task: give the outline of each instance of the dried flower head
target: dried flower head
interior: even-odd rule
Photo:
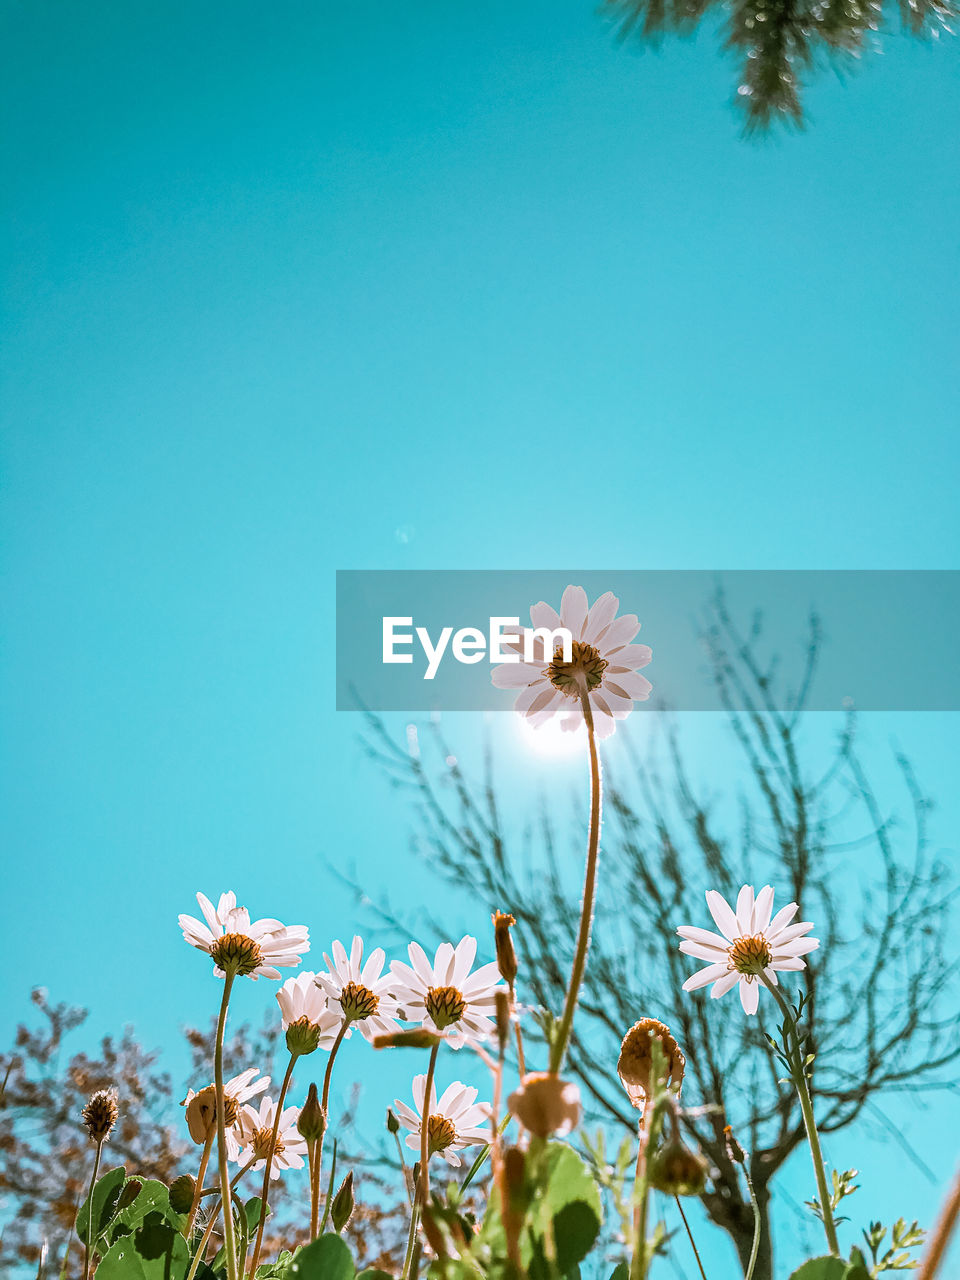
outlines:
[[[118,1118],[117,1091],[113,1088],[95,1092],[82,1110],[82,1120],[91,1141],[98,1144],[103,1143],[109,1136]]]
[[[617,1069],[622,1083],[633,1106],[641,1110],[652,1090],[651,1074],[653,1067],[653,1041],[658,1042],[663,1056],[667,1081],[677,1086],[681,1084],[685,1068],[685,1058],[677,1042],[665,1024],[654,1018],[641,1018],[629,1030],[622,1040]]]
[[[537,1137],[546,1138],[552,1135],[564,1136],[578,1125],[581,1113],[580,1094],[575,1084],[549,1072],[537,1072],[524,1075],[519,1088],[508,1097],[508,1108],[526,1129]]]

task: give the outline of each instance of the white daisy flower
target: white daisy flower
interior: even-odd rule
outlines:
[[[269,1088],[270,1076],[258,1078],[259,1068],[251,1067],[226,1082],[224,1086],[224,1120],[228,1159],[237,1161],[239,1149],[239,1122],[242,1106],[252,1098]],[[186,1119],[191,1138],[199,1145],[203,1145],[209,1136],[216,1132],[216,1086],[211,1084],[197,1092],[189,1090],[182,1104],[186,1110]]]
[[[741,1003],[747,1015],[755,1014],[758,1007],[761,974],[777,986],[777,971],[798,971],[806,967],[802,957],[819,947],[818,939],[804,936],[815,926],[812,922],[791,923],[799,908],[795,902],[785,906],[771,919],[774,891],[768,884],[755,897],[753,885],[740,888],[735,912],[718,891],[708,889],[705,900],[721,935],[693,926],[682,926],[676,930],[682,940],[680,951],[709,963],[683,983],[683,990],[691,991],[712,984],[711,998],[719,998],[739,983]]]
[[[394,1033],[400,1028],[396,1019],[400,1011],[394,992],[396,980],[392,973],[382,974],[385,961],[385,952],[378,947],[363,961],[363,942],[360,936],[354,935],[349,956],[339,939],[332,943],[333,960],[324,952],[324,959],[329,972],[316,974],[316,984],[326,995],[331,1010],[341,1022],[347,1021],[346,1039],[352,1034],[352,1028],[355,1024],[369,1042],[377,1035]]]
[[[243,1166],[253,1158],[252,1171],[263,1169],[270,1150],[273,1128],[276,1118],[276,1106],[271,1098],[263,1097],[258,1109],[248,1105],[243,1108],[240,1118],[240,1133],[242,1145],[239,1162]],[[294,1105],[284,1109],[281,1114],[276,1146],[271,1164],[271,1179],[279,1178],[281,1170],[304,1167],[304,1157],[307,1153],[307,1143],[296,1127],[300,1109]]]
[[[261,976],[277,979],[282,977],[276,966],[293,967],[300,963],[300,956],[310,948],[307,926],[285,926],[278,920],[266,918],[251,923],[248,909],[236,906],[236,896],[232,891],[221,895],[217,908],[201,892],[196,895],[206,924],[189,915],[181,914],[178,919],[185,940],[193,946],[210,954],[215,963],[215,974],[224,978],[227,966],[238,975],[248,975],[255,979]]]
[[[497,990],[505,990],[496,962],[484,965],[471,975],[470,970],[476,954],[477,940],[466,935],[455,948],[447,941],[438,946],[433,966],[421,947],[413,941],[408,948],[411,966],[396,960],[390,968],[397,981],[395,996],[408,1021],[418,1022],[428,1030],[443,1037],[454,1048],[485,1039],[494,1031],[495,998]]]
[[[447,1088],[438,1100],[435,1087],[432,1087],[427,1126],[429,1150],[430,1154],[440,1154],[452,1167],[460,1167],[462,1162],[457,1153],[469,1145],[485,1143],[490,1140],[490,1104],[476,1104],[478,1089],[456,1082]],[[421,1147],[422,1116],[427,1077],[424,1073],[414,1078],[412,1089],[416,1112],[397,1098],[395,1102],[396,1115],[402,1125],[412,1131],[406,1139],[406,1145],[419,1152]]]
[[[313,1052],[316,1048],[330,1049],[336,1040],[341,1021],[338,1013],[328,1008],[326,995],[317,986],[315,973],[305,971],[287,980],[276,993],[282,1016],[282,1025],[290,1051],[302,1054]]]
[[[615,722],[628,716],[635,702],[648,699],[653,686],[638,671],[650,662],[653,653],[647,645],[631,643],[641,627],[636,614],[617,616],[620,600],[608,591],[590,607],[583,587],[569,585],[563,594],[559,613],[542,601],[530,608],[532,628],[522,628],[502,646],[520,654],[522,660],[493,667],[492,683],[499,688],[520,690],[513,707],[536,728],[559,713],[563,730],[573,731],[583,722],[581,692],[588,692],[597,736],[604,739],[615,731]],[[565,663],[562,646],[534,633],[542,628],[550,632],[562,627],[570,632],[572,643],[571,661]],[[525,635],[531,647],[532,662],[524,661]]]

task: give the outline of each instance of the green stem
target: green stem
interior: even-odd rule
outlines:
[[[195,1186],[195,1191],[189,1214],[188,1221],[183,1232],[185,1239],[189,1240],[192,1232],[203,1194],[203,1184],[216,1131],[212,1127],[205,1141]]]
[[[104,1140],[97,1142],[95,1160],[88,1199],[88,1211],[87,1236],[85,1244],[83,1280],[89,1280],[90,1268],[93,1252],[93,1204],[94,1192],[100,1165]]]
[[[439,1039],[432,1047],[429,1062],[425,1085],[423,1106],[421,1112],[421,1160],[419,1197],[421,1208],[429,1203],[429,1124],[431,1101],[436,1064],[440,1043]]]
[[[634,1193],[636,1200],[634,1215],[634,1247],[630,1268],[630,1280],[645,1280],[648,1266],[647,1247],[648,1187],[646,1164],[646,1151],[648,1139],[644,1126],[645,1117],[641,1116],[638,1129],[638,1137],[639,1141]]]
[[[588,736],[591,785],[591,802],[584,890],[578,935],[571,974],[560,1024],[552,1043],[549,1068],[551,1073],[558,1074],[562,1067],[569,1041],[580,988],[586,965],[592,926],[596,888],[601,816],[601,773],[592,712],[588,694],[584,688],[581,692],[581,703]]]
[[[318,1170],[316,1166],[316,1159],[318,1144],[318,1140],[314,1139],[308,1143],[308,1165],[310,1181],[310,1241],[315,1240],[318,1234],[319,1214],[319,1189]]]
[[[703,1264],[679,1196],[675,1196],[675,1201],[683,1223],[687,1236],[695,1257],[702,1280],[707,1280]]]
[[[328,1123],[328,1106],[333,1067],[336,1056],[350,1026],[350,1019],[345,1019],[331,1048],[324,1076],[321,1100],[321,1109],[324,1123],[322,1132],[318,1140],[318,1144],[316,1164],[318,1186],[321,1175],[324,1141]]]
[[[222,1204],[222,1196],[217,1201],[212,1211],[202,1238],[192,1261],[186,1280],[193,1280],[214,1229]],[[256,1160],[253,1158],[240,1168],[230,1184],[231,1190],[235,1188],[242,1177]]]
[[[754,1232],[750,1257],[744,1280],[752,1280],[754,1270],[759,1251],[762,1229],[762,1215],[748,1166],[745,1161],[743,1166],[745,1178],[752,1206],[754,1223]]]
[[[326,1196],[325,1199],[323,1216],[320,1223],[319,1232],[321,1235],[325,1232],[331,1209],[334,1193],[335,1176],[337,1164],[337,1140],[334,1138],[333,1152]]]
[[[295,1064],[299,1055],[292,1052],[283,1080],[276,1108],[270,1143],[265,1162],[261,1193],[261,1201],[257,1234],[250,1272],[251,1277],[255,1274],[260,1258],[266,1217],[269,1192],[269,1182],[280,1126],[283,1105],[289,1086]]]
[[[419,1221],[419,1202],[415,1196],[412,1209],[410,1225],[403,1267],[401,1273],[401,1280],[408,1280],[409,1274],[417,1237],[417,1229]]]
[[[822,1152],[819,1139],[796,1022],[790,1007],[778,988],[763,972],[760,978],[775,997],[783,1015],[785,1028],[789,1031],[793,1046],[792,1050],[793,1062],[792,1078],[797,1091],[813,1163],[824,1228],[831,1255],[839,1256],[840,1252],[831,1205]]]
[[[229,1000],[236,972],[229,969],[225,972],[223,993],[216,1036],[214,1065],[215,1071],[216,1111],[219,1174],[223,1207],[224,1246],[228,1280],[238,1280],[237,1263],[226,1140],[224,1083],[223,1076],[223,1043]]]

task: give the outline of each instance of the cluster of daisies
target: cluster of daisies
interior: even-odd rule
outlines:
[[[420,944],[410,942],[407,963],[395,960],[387,970],[385,952],[378,947],[365,958],[363,940],[355,935],[349,952],[336,940],[321,972],[304,971],[284,982],[277,992],[283,1028],[292,1051],[310,1052],[318,1048],[331,1051],[356,1028],[368,1042],[419,1025],[455,1049],[482,1042],[493,1035],[496,993],[504,988],[496,962],[474,968],[478,941],[465,935],[456,946],[445,941],[437,949],[432,963]],[[247,909],[237,906],[234,892],[223,893],[216,907],[201,892],[196,895],[204,920],[181,914],[179,922],[186,942],[212,956],[218,977],[231,972],[253,977],[281,978],[279,969],[297,966],[310,947],[307,927],[287,926],[274,919],[251,920]],[[255,1170],[263,1167],[277,1118],[276,1103],[265,1093],[271,1081],[251,1068],[224,1084],[226,1140],[229,1160]],[[438,1097],[434,1087],[426,1113],[429,1150],[458,1167],[463,1147],[488,1141],[490,1106],[477,1102],[477,1090],[456,1080]],[[299,1108],[292,1106],[282,1110],[270,1177],[287,1168],[302,1168],[308,1147],[298,1130]],[[198,1144],[207,1140],[215,1119],[215,1093],[211,1085],[185,1100],[191,1135]],[[395,1099],[397,1117],[409,1132],[407,1146],[419,1150],[427,1077],[416,1076],[412,1089],[414,1109]]]

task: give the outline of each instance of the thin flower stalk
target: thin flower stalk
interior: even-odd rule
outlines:
[[[419,1177],[415,1191],[406,1251],[400,1280],[408,1280],[416,1248],[417,1234],[421,1206],[428,1202],[429,1194],[429,1119],[436,1063],[440,1042],[438,1041],[432,1046],[424,1090],[424,1100],[421,1111],[421,1135]]]
[[[205,1254],[223,1205],[223,1197],[218,1197],[206,1226],[205,1230],[192,1261],[186,1280],[193,1280]],[[235,1189],[241,1179],[255,1161],[255,1157],[251,1157],[238,1171],[229,1184],[231,1191]]]
[[[759,1251],[762,1232],[762,1216],[759,1204],[748,1165],[744,1162],[744,1173],[753,1214],[754,1229],[750,1256],[747,1269],[743,1280],[753,1280],[753,1275]]]
[[[88,1200],[88,1211],[87,1232],[84,1250],[84,1261],[83,1280],[89,1280],[91,1263],[93,1254],[93,1242],[94,1190],[98,1177],[104,1143],[105,1139],[101,1138],[97,1143],[93,1170],[90,1185]]]
[[[707,1280],[703,1264],[691,1229],[685,1213],[683,1209],[681,1200],[679,1196],[675,1196],[674,1199],[685,1229],[690,1244],[695,1257],[702,1280]]]
[[[190,1239],[203,1194],[203,1185],[206,1174],[216,1132],[212,1127],[205,1140],[197,1176],[193,1200],[188,1216],[188,1220],[183,1232],[185,1239]]]
[[[223,992],[216,1036],[214,1068],[216,1096],[216,1115],[219,1174],[223,1208],[224,1246],[228,1280],[238,1280],[236,1248],[231,1200],[231,1189],[228,1165],[228,1151],[226,1138],[223,1057],[224,1037],[228,1006],[236,971],[228,968],[225,973]]]
[[[798,1095],[813,1163],[824,1229],[830,1253],[838,1257],[840,1252],[820,1142],[816,1124],[799,1035],[793,1013],[777,986],[772,982],[765,972],[760,972],[760,978],[776,999],[784,1019],[784,1028],[792,1043],[792,1064],[791,1075]]]
[[[588,955],[595,902],[602,804],[602,779],[592,709],[587,688],[583,687],[580,695],[584,720],[586,725],[589,749],[591,792],[590,814],[584,890],[576,949],[562,1017],[551,1047],[550,1071],[556,1075],[561,1070],[571,1034],[574,1015]]]
[[[253,1255],[250,1267],[250,1276],[255,1275],[260,1258],[267,1212],[271,1171],[276,1150],[282,1115],[284,1102],[290,1083],[295,1064],[300,1055],[292,1051],[282,1083],[276,1108],[269,1149],[266,1154],[261,1192],[261,1205],[257,1232]]]
[[[324,1130],[317,1142],[316,1163],[316,1177],[317,1195],[319,1195],[319,1186],[322,1168],[324,1140],[328,1123],[328,1115],[329,1099],[334,1062],[345,1037],[349,1034],[350,1020],[345,1018],[330,1051],[324,1075],[321,1099],[321,1110],[325,1121]]]
[[[917,1276],[917,1280],[935,1280],[947,1253],[952,1235],[960,1218],[960,1168],[958,1170],[947,1198],[941,1210],[926,1247]]]

